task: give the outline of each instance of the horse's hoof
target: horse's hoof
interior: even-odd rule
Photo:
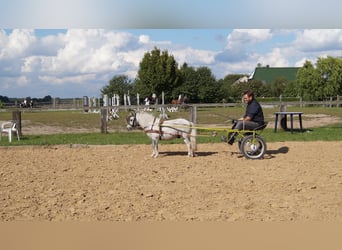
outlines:
[[[156,158],[160,155],[158,154],[153,154],[155,153],[151,154],[152,159],[153,158]]]

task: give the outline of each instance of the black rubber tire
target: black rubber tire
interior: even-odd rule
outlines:
[[[248,159],[262,159],[264,155],[266,152],[267,148],[265,140],[260,136],[258,135],[247,135],[242,139],[240,147],[239,147],[242,154]]]

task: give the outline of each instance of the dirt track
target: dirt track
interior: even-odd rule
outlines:
[[[26,146],[22,147],[0,147],[0,221],[7,221],[157,221],[186,221],[190,220],[203,221],[342,221],[342,156],[341,152],[342,142],[339,142],[295,142],[267,143],[268,150],[264,160],[247,160],[238,153],[236,145],[231,146],[224,144],[198,144],[198,157],[187,158],[185,144],[160,145],[160,159],[150,159],[151,145],[87,146],[78,145],[37,147]]]

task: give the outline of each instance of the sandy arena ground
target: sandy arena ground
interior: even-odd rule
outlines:
[[[187,158],[185,144],[159,145],[160,156],[157,160],[150,158],[151,145],[94,146],[79,145],[0,147],[0,221],[193,221],[342,221],[342,156],[341,152],[342,141],[336,142],[289,142],[267,143],[268,150],[263,160],[247,160],[238,152],[237,145],[230,146],[224,143],[212,144],[199,144],[196,158]],[[318,114],[313,116],[304,116],[304,126],[310,128],[341,121],[336,118]],[[39,132],[54,133],[61,131],[54,127],[40,126]],[[24,126],[23,134],[34,134],[38,130],[33,127]],[[85,132],[76,130],[67,132]],[[270,121],[269,126],[274,127]]]
[[[187,158],[185,144],[168,145],[160,145],[160,159],[150,159],[151,145],[91,146],[80,145],[4,147],[0,147],[0,221],[162,221],[342,221],[342,156],[341,152],[342,141],[337,142],[293,142],[267,143],[268,149],[264,160],[247,160],[238,153],[236,145],[230,146],[224,143],[212,144],[199,144],[197,157]]]

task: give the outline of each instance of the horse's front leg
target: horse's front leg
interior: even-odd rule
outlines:
[[[194,155],[193,156],[193,151],[190,139],[187,137],[186,138],[185,136],[184,141],[187,147],[188,153],[188,157],[193,157]]]
[[[157,158],[159,156],[158,147],[158,140],[154,139],[152,141],[152,147],[153,151],[152,152],[151,157]]]

